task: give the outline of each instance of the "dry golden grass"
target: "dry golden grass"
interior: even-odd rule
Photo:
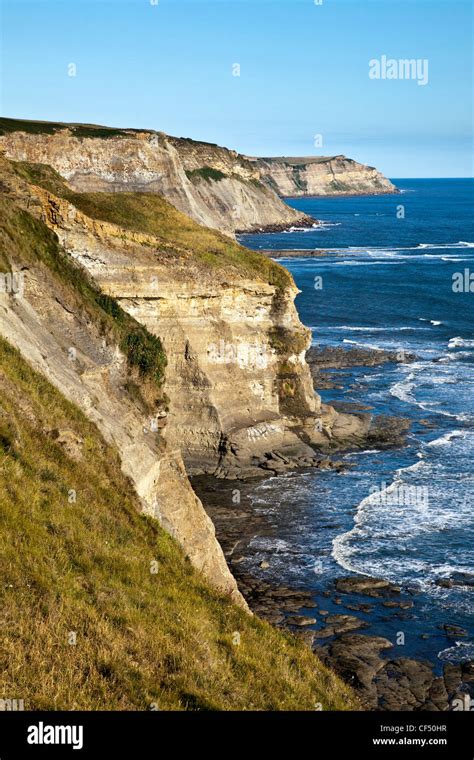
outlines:
[[[142,193],[138,192],[116,193],[99,192],[93,193],[80,193],[72,191],[58,173],[48,165],[20,162],[10,162],[18,175],[29,182],[40,186],[59,197],[65,198],[89,217],[119,225],[123,228],[149,234],[155,236],[164,249],[173,252],[181,251],[191,253],[194,264],[203,266],[205,270],[222,269],[229,270],[244,277],[270,283],[283,290],[294,281],[286,269],[266,256],[246,248],[219,232],[200,225],[155,193]]]
[[[0,697],[25,700],[25,709],[104,709],[282,710],[313,710],[320,702],[325,709],[353,709],[357,706],[350,690],[319,662],[303,644],[242,611],[213,589],[192,568],[175,542],[151,519],[141,515],[132,487],[121,472],[117,456],[80,412],[28,366],[16,351],[0,338],[0,502],[2,574],[2,651]],[[72,457],[60,442],[63,430],[79,438],[79,448]],[[75,503],[69,503],[72,490],[78,495]],[[152,573],[152,562],[157,562],[157,573]]]
[[[132,709],[253,710],[315,710],[320,703],[325,709],[357,709],[352,691],[320,663],[301,642],[248,615],[214,590],[192,568],[175,541],[151,519],[139,514],[138,498],[122,473],[117,453],[105,443],[94,426],[24,361],[17,351],[0,337],[0,532],[2,635],[0,649],[0,699],[24,699],[25,709],[108,710]],[[7,272],[13,263],[47,271],[63,297],[66,292],[77,313],[83,313],[120,341],[130,319],[104,301],[93,285],[65,259],[52,232],[6,197],[0,200],[0,268]],[[76,443],[69,449],[62,442],[65,434]]]

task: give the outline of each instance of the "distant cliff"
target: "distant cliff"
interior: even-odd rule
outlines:
[[[376,170],[340,156],[334,158],[272,159],[250,158],[214,144],[169,136],[161,132],[45,122],[22,121],[2,118],[0,122],[0,147],[10,159],[50,165],[64,177],[73,189],[80,192],[146,192],[160,194],[176,207],[202,225],[233,235],[237,232],[285,229],[315,225],[318,221],[291,208],[279,197],[305,194],[376,193],[395,192],[396,188]]]
[[[397,188],[375,168],[357,162],[342,155],[331,157],[295,157],[254,158],[250,160],[259,172],[261,181],[281,196],[290,197],[301,196],[379,194],[398,192]]]

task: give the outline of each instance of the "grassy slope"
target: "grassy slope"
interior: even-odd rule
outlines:
[[[84,270],[73,262],[61,249],[57,237],[46,225],[18,206],[13,199],[7,196],[0,196],[0,272],[12,271],[19,266],[26,267],[33,265],[47,270],[56,280],[58,289],[66,289],[73,298],[75,307],[97,323],[102,333],[113,337],[127,357],[130,368],[136,368],[143,380],[149,379],[154,385],[159,394],[156,400],[161,400],[161,386],[163,382],[166,363],[166,357],[160,340],[124,311],[114,299],[102,293],[88,277]]]
[[[192,254],[193,261],[202,264],[207,270],[211,268],[230,269],[246,277],[262,280],[281,288],[288,286],[292,281],[291,275],[280,265],[259,253],[247,249],[220,233],[200,225],[174,207],[159,195],[152,193],[78,193],[70,190],[60,175],[49,166],[22,162],[11,162],[21,177],[48,190],[58,196],[66,199],[91,218],[113,223],[128,229],[154,235],[163,245],[164,249],[183,250]]]
[[[154,703],[161,709],[314,709],[318,701],[326,708],[343,709],[352,704],[349,690],[323,668],[305,646],[245,613],[210,588],[190,566],[173,540],[152,520],[138,514],[138,505],[131,487],[120,471],[118,458],[83,415],[25,363],[16,351],[0,338],[0,499],[2,559],[3,656],[0,692],[4,697],[25,699],[25,709],[147,709]],[[75,461],[60,444],[57,431],[70,431],[83,442],[81,460]],[[77,492],[77,503],[67,501],[72,488]],[[157,574],[150,572],[152,560],[158,563]],[[76,645],[69,643],[71,631],[76,633]],[[238,632],[241,644],[234,644]]]
[[[51,134],[68,127],[76,138],[98,138],[105,139],[113,137],[127,136],[127,132],[138,132],[142,130],[113,128],[100,125],[77,124],[71,123],[39,121],[35,120],[23,120],[0,117],[0,135],[21,131],[30,134]]]
[[[2,633],[0,691],[1,698],[24,699],[26,709],[148,709],[153,703],[160,709],[314,709],[319,702],[327,709],[348,709],[356,705],[352,693],[297,640],[248,615],[210,588],[190,565],[175,542],[154,521],[139,514],[139,503],[130,485],[121,472],[117,453],[105,444],[95,427],[0,338],[0,529]],[[4,272],[14,263],[46,270],[54,278],[56,294],[67,294],[77,313],[83,312],[119,340],[137,327],[110,302],[101,302],[101,294],[63,254],[54,234],[7,197],[0,198],[0,253]],[[63,432],[77,441],[70,454],[61,442]],[[73,489],[77,494],[77,503],[69,503],[68,494]],[[150,573],[152,560],[158,562],[158,573]],[[76,645],[70,643],[72,631],[76,634]]]

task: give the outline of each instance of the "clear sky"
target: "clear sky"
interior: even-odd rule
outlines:
[[[251,155],[331,155],[341,153],[375,166],[391,177],[472,176],[472,3],[454,0],[321,0],[250,0],[2,0],[2,29],[1,112],[3,116],[94,123],[126,127],[144,127],[218,143]],[[369,61],[385,55],[389,59],[428,59],[428,83],[424,86],[411,79],[369,79]],[[233,64],[240,64],[240,76],[234,76]]]

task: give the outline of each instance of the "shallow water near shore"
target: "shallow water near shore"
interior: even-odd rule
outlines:
[[[323,249],[324,257],[279,259],[292,273],[301,292],[296,301],[301,321],[312,328],[314,345],[374,348],[416,354],[416,361],[330,371],[339,388],[320,392],[325,402],[347,401],[373,407],[373,412],[410,418],[412,424],[406,445],[399,449],[350,452],[340,458],[352,466],[342,473],[317,471],[284,474],[247,487],[247,494],[255,514],[264,517],[265,528],[247,543],[239,565],[259,578],[310,590],[321,609],[346,614],[345,603],[370,602],[373,611],[355,613],[370,626],[366,631],[395,641],[404,632],[404,644],[395,645],[389,656],[429,659],[438,671],[444,661],[459,662],[474,658],[473,615],[474,533],[472,498],[474,482],[474,292],[453,292],[453,275],[474,269],[473,180],[394,180],[402,194],[393,196],[294,199],[289,204],[325,222],[320,228],[299,232],[240,236],[243,243],[252,249]],[[334,579],[352,573],[381,577],[401,586],[415,603],[411,609],[384,608],[382,601],[334,593]],[[467,635],[449,635],[440,627],[446,624],[462,627]],[[402,205],[405,218],[397,218]]]

